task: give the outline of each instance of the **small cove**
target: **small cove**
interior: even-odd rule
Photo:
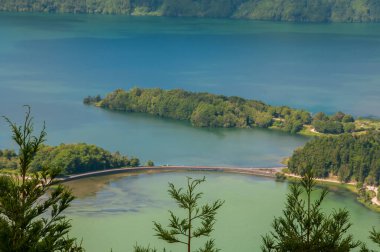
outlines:
[[[117,176],[92,178],[75,181],[68,185],[88,188],[88,191],[81,189],[81,196],[74,202],[72,208],[66,213],[73,221],[73,234],[78,237],[83,237],[84,244],[87,249],[94,252],[107,251],[112,247],[114,251],[131,251],[135,243],[155,246],[160,249],[165,245],[154,237],[152,220],[166,223],[169,209],[179,212],[167,193],[169,181],[181,187],[186,181],[186,175],[197,179],[206,176],[207,181],[199,189],[205,193],[205,200],[210,201],[220,198],[227,201],[218,215],[215,236],[216,242],[223,252],[233,251],[237,248],[241,251],[259,251],[261,243],[261,235],[269,231],[273,217],[281,215],[289,185],[283,182],[276,182],[272,179],[244,175],[196,172],[173,172],[171,173],[149,174],[135,174],[131,176]],[[358,203],[350,192],[336,187],[332,187],[323,207],[326,212],[330,212],[334,209],[345,208],[350,211],[353,226],[351,231],[355,238],[369,242],[367,235],[372,226],[380,225],[380,214],[370,211]],[[180,247],[165,247],[175,249]]]

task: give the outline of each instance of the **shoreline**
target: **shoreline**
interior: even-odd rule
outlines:
[[[57,178],[57,183],[63,183],[80,179],[92,177],[110,175],[115,174],[135,172],[162,172],[185,171],[198,171],[230,173],[251,175],[268,177],[275,178],[276,172],[281,172],[284,167],[281,166],[277,167],[234,167],[212,166],[154,166],[150,167],[144,166],[139,167],[129,167],[112,169],[90,172],[72,175],[67,176],[62,178]]]
[[[316,181],[321,184],[336,184],[341,185],[346,187],[346,189],[351,191],[357,195],[358,194],[356,190],[356,182],[352,182],[344,183],[338,180],[330,178],[322,179],[324,178],[315,178]],[[371,203],[369,204],[360,200],[357,200],[365,206],[377,212],[380,212],[380,202],[377,198],[377,187],[373,186],[366,186],[366,190],[371,191],[375,193],[375,197],[371,199]],[[299,179],[302,177],[298,175],[290,173],[288,174],[284,173],[287,178]],[[353,189],[349,189],[350,186],[354,186],[355,187],[354,191]]]
[[[271,130],[275,130],[307,137],[323,137],[338,136],[344,134],[360,135],[375,130],[380,131],[380,119],[357,117],[355,120],[353,116],[338,111],[335,115],[323,115],[328,119],[315,119],[314,116],[310,111],[284,106],[281,107],[265,103],[259,100],[235,97],[241,99],[242,104],[246,106],[252,103],[259,103],[268,110],[264,113],[271,119],[265,123],[260,124],[249,122],[252,118],[241,109],[241,105],[234,104],[233,96],[224,96],[223,102],[227,102],[236,110],[233,114],[236,118],[226,125],[217,122],[225,117],[212,116],[207,120],[199,119],[204,112],[199,112],[198,110],[203,111],[200,100],[205,94],[214,99],[206,104],[215,110],[219,107],[214,101],[220,99],[220,96],[210,93],[193,92],[182,89],[141,88],[136,87],[128,90],[117,89],[107,94],[102,99],[100,95],[96,96],[88,96],[83,99],[83,104],[111,111],[116,111],[124,113],[139,113],[179,121],[184,121],[190,123],[192,127],[201,128],[261,128]],[[169,113],[174,108],[168,108],[169,112],[163,113],[159,113],[154,110],[142,109],[127,105],[123,106],[114,104],[115,98],[124,94],[123,98],[119,98],[128,103],[135,99],[139,99],[140,95],[150,97],[150,99],[163,96],[165,98],[169,97],[182,102],[192,102],[196,105],[180,111]],[[282,107],[288,109],[290,115],[302,115],[310,118],[301,120],[299,125],[295,129],[294,120],[286,119],[286,114],[280,110]],[[342,129],[330,130],[326,130],[324,125],[321,130],[317,131],[313,122],[315,120],[325,125],[327,122],[339,124]],[[339,113],[342,115],[351,117],[351,120],[346,121],[333,117]],[[173,91],[181,92],[189,97],[184,98],[175,94],[169,93]],[[347,125],[354,128],[350,130],[344,129]],[[135,93],[137,89],[141,93],[137,97]],[[141,101],[147,106],[150,105],[145,100]],[[238,123],[242,119],[246,120],[246,123]],[[131,93],[133,97],[129,98],[124,98]],[[269,114],[270,109],[278,112]],[[161,92],[159,96],[152,91]],[[244,116],[251,119],[247,121]],[[286,126],[287,122],[291,127]]]
[[[154,172],[162,173],[167,172],[180,172],[187,171],[210,172],[240,174],[272,178],[276,178],[276,173],[281,172],[286,166],[270,167],[234,167],[212,166],[153,166],[151,167],[143,166],[141,167],[129,167],[112,169],[90,172],[67,176],[62,178],[58,178],[56,183],[63,183],[87,178],[110,175],[117,174],[139,172],[147,173]],[[345,187],[345,189],[351,191],[357,195],[357,191],[351,187],[355,187],[356,183],[355,182],[343,183],[337,180],[329,178],[325,179],[319,178],[314,179],[319,183],[327,185],[330,184],[341,185]],[[377,198],[377,187],[371,186],[373,187],[367,186],[367,190],[374,191],[375,193],[375,197],[371,199],[371,204],[357,200],[366,207],[376,212],[380,212],[380,202]],[[284,173],[287,178],[299,180],[301,176],[294,174],[288,174]]]

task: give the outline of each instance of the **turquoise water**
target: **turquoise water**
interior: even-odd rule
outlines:
[[[188,124],[141,115],[111,112],[82,105],[83,96],[107,93],[117,88],[144,87],[178,88],[258,99],[273,105],[284,105],[316,111],[334,112],[340,110],[359,116],[380,116],[380,24],[301,24],[207,19],[73,15],[25,14],[0,13],[0,115],[6,115],[18,121],[23,117],[23,104],[31,105],[37,123],[46,120],[49,144],[84,142],[96,144],[110,150],[140,157],[144,160],[152,159],[158,164],[197,165],[276,166],[282,158],[290,155],[295,148],[304,144],[308,138],[275,131],[256,129],[195,129]],[[168,181],[183,185],[186,175],[196,176],[204,174],[172,173],[155,175],[143,175],[127,178],[95,178],[73,182],[74,190],[79,196],[68,213],[73,220],[73,235],[83,238],[84,246],[90,251],[130,251],[135,243],[163,246],[153,237],[152,220],[166,221],[167,209],[175,207],[166,194]],[[215,237],[219,248],[227,251],[257,251],[261,243],[260,236],[268,231],[274,216],[280,215],[288,185],[263,178],[237,175],[207,174],[208,181],[202,188],[208,200],[223,198],[227,202],[218,215]],[[366,240],[369,228],[380,223],[379,215],[369,211],[357,203],[348,192],[331,188],[325,207],[327,211],[343,206],[350,210],[354,224],[352,231],[357,239]],[[0,148],[12,147],[8,128],[2,120],[0,124]]]
[[[73,228],[72,235],[83,238],[83,244],[87,251],[96,252],[110,251],[111,246],[114,252],[131,251],[136,243],[143,245],[150,244],[159,248],[165,247],[174,251],[184,251],[184,247],[167,245],[154,237],[153,225],[152,221],[157,221],[166,226],[168,218],[168,210],[173,210],[178,216],[182,213],[167,194],[168,182],[172,182],[177,186],[184,186],[186,182],[186,176],[197,178],[207,177],[207,181],[198,188],[204,193],[204,202],[208,202],[218,199],[224,199],[225,203],[218,213],[214,237],[218,248],[226,252],[237,251],[241,252],[252,251],[260,251],[261,236],[270,231],[273,218],[281,215],[288,190],[288,184],[264,178],[250,176],[212,173],[170,173],[117,178],[101,177],[83,180],[69,183],[80,196],[66,214],[72,219]],[[333,209],[344,208],[350,211],[351,222],[354,224],[350,230],[355,238],[369,243],[368,232],[374,226],[380,226],[380,214],[372,212],[360,205],[348,191],[331,187],[330,192],[323,205],[324,211],[329,214]]]
[[[221,20],[177,18],[73,15],[25,14],[0,13],[0,115],[7,115],[16,120],[21,119],[23,114],[22,104],[31,104],[37,122],[46,121],[49,145],[65,142],[85,142],[97,144],[112,151],[118,150],[125,154],[138,156],[145,160],[151,159],[160,164],[268,166],[278,165],[281,158],[290,155],[293,149],[305,143],[306,138],[257,129],[251,130],[219,130],[193,129],[187,124],[137,115],[124,115],[100,110],[82,105],[82,98],[87,95],[104,94],[118,88],[129,88],[137,85],[143,87],[182,88],[193,91],[206,91],[219,94],[243,96],[276,105],[284,105],[316,111],[331,112],[341,110],[358,115],[370,115],[379,116],[380,90],[380,24],[302,24],[259,22],[240,20]],[[0,148],[11,147],[11,140],[5,122],[0,122]]]

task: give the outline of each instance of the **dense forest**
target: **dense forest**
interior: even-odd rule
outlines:
[[[353,180],[370,184],[380,184],[380,133],[375,132],[354,136],[351,134],[344,134],[333,137],[321,137],[308,142],[304,147],[297,149],[289,160],[288,167],[292,173],[303,174],[304,170],[311,166],[316,176],[324,178],[330,175],[336,175],[341,181],[346,182]]]
[[[58,146],[43,146],[38,152],[31,164],[31,170],[38,171],[45,167],[55,168],[56,167],[62,169],[62,174],[70,174],[81,173],[91,171],[109,169],[123,167],[132,167],[139,166],[140,162],[138,158],[129,158],[118,153],[112,153],[94,145],[81,143],[79,144],[62,144]],[[13,150],[0,150],[0,169],[14,169],[19,167],[18,156]]]
[[[307,111],[294,109],[284,106],[271,106],[259,101],[253,100],[249,100],[234,96],[230,97],[205,93],[197,93],[185,91],[180,89],[168,90],[164,90],[157,88],[145,89],[137,88],[126,91],[119,89],[109,94],[103,100],[99,96],[93,97],[86,97],[83,102],[86,104],[95,104],[98,106],[112,110],[146,113],[157,116],[179,120],[189,121],[194,127],[204,127],[245,128],[256,127],[280,129],[287,132],[296,133],[300,131],[307,125],[315,124],[322,133],[339,134],[345,132],[350,132],[355,131],[354,118],[341,112],[339,112],[332,116],[325,115],[324,113],[317,113],[314,117]]]
[[[209,17],[218,18],[245,18],[259,20],[292,21],[305,22],[375,22],[380,21],[380,1],[376,0],[0,0],[0,11],[23,11],[74,13],[91,13],[114,14],[139,15],[174,16]]]

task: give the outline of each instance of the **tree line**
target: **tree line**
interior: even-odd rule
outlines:
[[[380,20],[380,4],[378,0],[278,0],[275,1],[271,0],[1,0],[0,5],[0,11],[24,11],[46,12],[53,13],[57,12],[64,13],[92,13],[113,14],[136,15],[175,16],[225,18],[242,18],[260,20],[291,21],[306,22],[376,22]]]
[[[304,147],[295,150],[288,163],[288,167],[291,172],[302,175],[307,167],[312,167],[316,177],[325,178],[331,175],[335,175],[343,182],[355,181],[372,185],[380,185],[380,133],[374,131],[360,135],[344,134],[333,137],[324,137],[316,138],[306,143]]]
[[[52,146],[42,145],[34,157],[30,165],[30,171],[42,171],[46,167],[59,167],[60,171],[60,174],[65,175],[88,172],[92,171],[110,169],[124,167],[136,167],[140,165],[140,160],[134,156],[130,158],[122,155],[118,152],[112,153],[97,146],[84,143],[80,143],[76,144],[62,144],[58,146]],[[19,161],[19,156],[14,150],[0,150],[0,169],[16,169],[20,167]],[[152,165],[152,161],[148,164]]]
[[[86,104],[96,104],[103,108],[121,111],[147,113],[152,115],[180,120],[189,121],[193,126],[198,127],[248,128],[255,127],[280,129],[287,132],[296,133],[302,130],[304,126],[313,124],[317,131],[322,133],[339,134],[345,132],[351,132],[355,131],[354,118],[341,112],[336,113],[335,115],[329,116],[322,113],[317,113],[313,118],[310,112],[304,110],[294,109],[284,106],[270,106],[260,101],[244,99],[240,97],[233,96],[229,97],[221,95],[216,95],[208,93],[199,93],[191,92],[180,89],[168,90],[164,90],[157,88],[144,89],[140,88],[133,88],[128,91],[120,89],[114,91],[107,95],[104,99],[100,100],[99,96],[93,97],[86,97],[83,102]]]

